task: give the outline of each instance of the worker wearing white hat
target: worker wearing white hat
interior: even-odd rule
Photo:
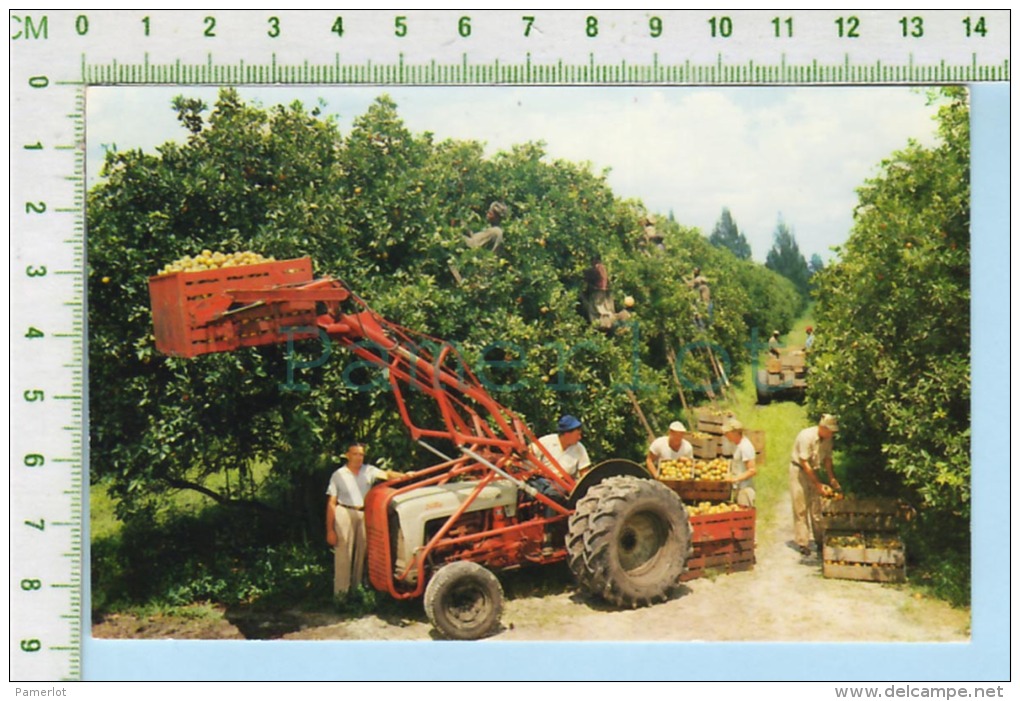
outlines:
[[[662,460],[675,460],[682,457],[693,458],[693,446],[685,439],[686,427],[680,421],[674,421],[669,426],[668,435],[656,438],[649,447],[646,459],[646,465],[649,472],[655,477],[659,476],[658,466]]]
[[[840,490],[840,486],[834,475],[832,460],[833,436],[839,429],[836,417],[826,413],[820,419],[818,424],[800,431],[794,443],[789,471],[789,484],[791,493],[794,525],[794,539],[802,555],[807,556],[811,554],[810,543],[813,539],[820,548],[823,535],[821,524],[821,497],[823,493]],[[822,467],[826,470],[829,484],[825,486],[816,473]]]
[[[757,471],[755,462],[756,452],[754,446],[748,437],[744,436],[744,427],[740,421],[731,417],[724,422],[722,429],[725,438],[735,445],[733,455],[731,459],[729,479],[732,485],[734,499],[738,505],[746,507],[754,507],[756,493],[754,487],[754,477]]]

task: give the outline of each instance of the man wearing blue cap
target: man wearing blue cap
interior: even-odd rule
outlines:
[[[556,433],[543,436],[537,440],[571,477],[576,478],[591,465],[591,461],[585,447],[581,442],[582,432],[582,422],[572,415],[564,415],[558,420]],[[537,445],[532,445],[532,452],[548,466],[549,462]]]

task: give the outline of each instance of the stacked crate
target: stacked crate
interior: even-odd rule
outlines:
[[[797,389],[802,389],[806,387],[807,374],[806,359],[803,351],[794,351],[786,350],[778,357],[770,356],[766,361],[766,383],[769,388],[790,387]]]
[[[722,459],[722,447],[725,440],[722,434],[723,423],[733,415],[724,411],[704,407],[696,409],[696,430],[688,434],[687,439],[692,445],[696,459],[694,475],[696,479],[664,482],[674,490],[689,507],[693,550],[681,581],[688,581],[705,576],[706,572],[730,573],[750,569],[754,563],[754,533],[756,516],[754,509],[743,509],[729,503],[732,495],[732,486],[722,479],[728,469],[716,466],[714,473],[706,462]],[[707,466],[710,470],[707,476],[704,471]]]
[[[687,563],[687,569],[679,580],[688,581],[705,576],[710,571],[728,574],[752,569],[755,563],[755,534],[756,512],[753,507],[725,512],[691,516],[693,551]]]
[[[822,554],[823,577],[880,582],[905,582],[905,549],[898,532],[903,507],[898,501],[887,499],[865,499],[847,498],[826,500],[822,504],[822,523],[824,530]]]

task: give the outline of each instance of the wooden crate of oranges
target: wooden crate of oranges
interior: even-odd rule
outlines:
[[[693,552],[687,563],[687,571],[680,577],[681,581],[688,581],[705,576],[713,572],[726,574],[753,569],[755,562],[755,537],[756,511],[733,504],[717,504],[703,503],[687,507],[692,529]]]
[[[703,501],[714,502],[729,501],[732,492],[730,483],[725,481],[729,468],[729,462],[721,458],[706,461],[687,458],[680,458],[676,460],[666,460],[659,463],[659,480],[676,492],[687,505]]]

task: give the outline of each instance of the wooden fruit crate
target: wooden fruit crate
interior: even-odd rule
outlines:
[[[703,436],[693,437],[689,435],[687,439],[691,444],[693,448],[695,458],[710,460],[716,458],[719,454],[720,437],[715,435],[707,434]]]
[[[826,534],[830,531],[849,532],[857,531],[864,532],[895,532],[899,527],[904,507],[898,500],[883,498],[845,498],[840,500],[823,499],[821,521]]]
[[[716,413],[712,410],[704,407],[700,407],[696,409],[697,426],[697,431],[718,436],[722,434],[722,427],[729,415]]]
[[[906,564],[904,545],[897,538],[891,542],[880,542],[888,539],[888,534],[883,533],[876,536],[863,533],[849,533],[831,532],[826,534],[822,552],[824,577],[865,581],[890,582],[903,582],[906,578]],[[860,544],[849,545],[845,543],[840,543],[840,536],[856,536]]]
[[[753,508],[719,514],[710,514],[691,517],[693,552],[687,563],[687,571],[681,576],[680,581],[688,581],[704,576],[710,570],[715,570],[725,574],[749,570],[754,567],[755,525],[756,512]]]
[[[781,364],[784,370],[787,369],[797,371],[802,371],[805,366],[805,356],[801,353],[786,352],[781,355]]]
[[[689,517],[692,529],[692,540],[695,544],[731,540],[754,540],[756,519],[756,511],[753,507],[719,514],[708,514]]]
[[[312,300],[279,300],[238,304],[230,292],[264,290],[307,283],[313,281],[312,260],[305,258],[191,272],[181,272],[149,277],[149,286],[156,347],[163,354],[181,357],[192,357],[206,353],[289,340],[285,328],[314,327],[316,321],[316,303]],[[317,330],[313,328],[309,333],[290,335],[291,339],[317,337]]]
[[[710,569],[723,574],[729,574],[752,569],[755,563],[754,542],[745,540],[700,544],[694,545],[694,551],[687,563],[687,570],[680,576],[680,581],[685,582],[704,577]]]
[[[664,484],[678,494],[684,503],[695,503],[703,501],[718,502],[731,500],[732,486],[727,482],[703,480],[660,480]]]

